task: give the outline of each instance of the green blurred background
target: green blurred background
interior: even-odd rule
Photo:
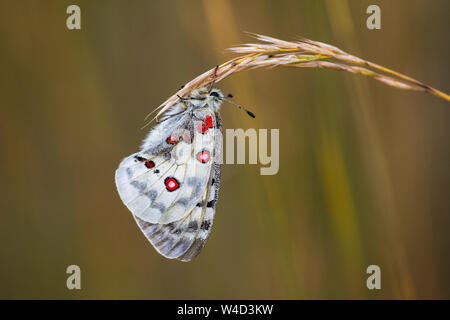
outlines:
[[[258,115],[254,120],[226,105],[221,109],[225,128],[280,128],[280,170],[276,176],[260,176],[258,165],[224,165],[222,189],[211,239],[199,257],[188,264],[162,258],[144,238],[116,192],[113,174],[121,159],[137,150],[148,129],[142,130],[144,116],[193,77],[235,56],[222,49],[252,40],[243,31],[255,32],[290,40],[300,36],[332,44],[353,54],[411,76],[449,93],[449,1],[377,1],[373,0],[247,1],[7,1],[0,3],[0,100],[2,120],[0,125],[1,223],[0,298],[125,299],[225,299],[450,298],[450,205],[449,134],[450,104],[433,96],[395,89],[364,77],[328,70],[292,69],[279,68],[238,73],[219,83],[218,87],[233,93],[237,102],[248,107]],[[373,263],[382,267],[382,290],[369,291],[366,287],[366,268]],[[371,4],[381,5],[382,29],[374,32],[366,29],[366,7]],[[72,263],[81,266],[82,290],[69,291],[66,287],[66,267]],[[66,8],[70,3],[81,6],[82,31],[66,29]]]

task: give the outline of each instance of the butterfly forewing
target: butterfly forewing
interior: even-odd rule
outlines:
[[[121,199],[132,213],[138,225],[157,251],[165,257],[188,261],[195,257],[200,252],[209,236],[214,218],[220,183],[220,177],[221,125],[218,111],[206,103],[202,106],[188,109],[180,113],[181,106],[177,105],[169,111],[165,120],[151,131],[144,142],[141,152],[131,155],[123,160],[116,171],[116,183]],[[182,104],[189,106],[189,101]]]

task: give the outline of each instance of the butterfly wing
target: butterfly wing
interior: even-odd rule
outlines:
[[[216,156],[221,149],[221,142],[216,135],[216,130],[205,130],[204,122],[197,122],[182,115],[173,119],[163,128],[157,127],[150,132],[143,146],[143,150],[124,159],[116,171],[116,185],[122,200],[132,213],[138,225],[155,248],[163,255],[169,258],[177,258],[187,262],[198,254],[209,236],[215,212],[215,204],[217,199],[220,180],[220,164]],[[220,118],[212,113],[206,113],[210,116],[211,128],[220,128]],[[185,129],[185,132],[178,132],[173,139],[175,130]],[[192,139],[185,137],[190,134]]]
[[[214,163],[213,178],[209,181],[212,185],[204,191],[205,193],[198,205],[185,217],[177,221],[167,224],[153,224],[145,221],[135,216],[136,221],[143,233],[159,253],[168,258],[184,261],[189,261],[198,255],[205,244],[210,234],[214,219],[220,183],[220,164],[216,165]]]

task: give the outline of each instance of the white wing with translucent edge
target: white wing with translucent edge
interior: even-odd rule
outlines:
[[[165,150],[161,153],[155,154],[145,151],[129,156],[123,160],[116,171],[116,183],[119,194],[123,202],[134,215],[145,222],[165,224],[179,220],[189,214],[200,200],[206,188],[208,179],[211,175],[212,159],[205,159],[204,163],[198,159],[200,153],[211,155],[214,147],[214,140],[215,130],[207,130],[201,133],[203,121],[190,121],[193,131],[193,141],[187,141],[181,140],[172,147],[168,142],[164,141],[171,149],[167,150],[156,146],[157,150]],[[210,114],[213,118],[215,123],[214,115]]]

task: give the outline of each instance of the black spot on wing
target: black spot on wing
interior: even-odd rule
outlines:
[[[186,231],[189,232],[194,232],[198,229],[198,225],[197,221],[191,221],[188,226]]]
[[[142,162],[148,160],[140,156],[135,156],[134,158],[138,161]]]
[[[211,222],[207,220],[204,220],[201,225],[201,229],[204,230],[209,230],[211,226]]]
[[[203,207],[204,206],[204,202],[206,201],[203,200],[195,205],[198,207]]]

